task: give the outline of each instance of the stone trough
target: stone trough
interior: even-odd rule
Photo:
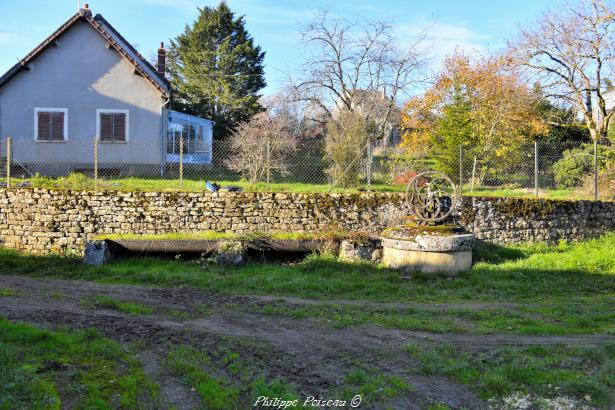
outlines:
[[[216,262],[227,265],[239,264],[245,261],[249,251],[262,252],[305,254],[325,251],[338,255],[340,260],[351,262],[365,261],[405,271],[418,271],[428,273],[454,273],[470,269],[472,262],[472,246],[474,242],[474,235],[461,232],[459,228],[447,226],[423,227],[404,225],[385,230],[380,237],[320,239],[277,239],[269,237],[234,239],[111,239],[91,241],[86,244],[83,261],[89,265],[100,265],[108,262],[119,256],[130,252],[144,254],[168,253],[173,254],[187,253],[208,255]]]
[[[259,238],[250,240],[244,239],[221,239],[217,240],[203,239],[170,240],[164,239],[104,239],[87,242],[84,253],[83,262],[89,265],[100,265],[111,261],[118,255],[129,252],[138,253],[190,253],[215,255],[216,260],[226,261],[230,264],[240,263],[244,261],[246,252],[250,250],[261,252],[271,251],[281,253],[306,253],[317,252],[326,250],[337,253],[339,246],[339,240],[311,239],[285,239]]]
[[[381,238],[382,252],[382,263],[386,266],[407,271],[418,271],[426,273],[455,273],[468,270],[472,265],[472,250],[475,239],[475,235],[462,232],[459,228],[452,226],[418,227],[413,226],[402,226],[392,230],[386,230]]]
[[[131,239],[129,240],[121,239],[115,240],[106,240],[114,246],[117,246],[127,251],[145,253],[166,253],[164,252],[175,253],[187,252],[194,253],[209,253],[217,250],[219,241],[215,240],[143,240]]]

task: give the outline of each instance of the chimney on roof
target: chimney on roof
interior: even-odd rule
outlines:
[[[80,15],[85,16],[91,17],[92,16],[92,12],[90,8],[88,3],[85,3],[81,9],[79,11]]]
[[[167,76],[166,75],[166,51],[164,47],[164,43],[162,42],[160,43],[160,47],[158,50],[158,55],[157,70],[159,74],[163,77]]]

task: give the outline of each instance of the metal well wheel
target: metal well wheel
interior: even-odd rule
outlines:
[[[440,222],[450,216],[454,209],[457,202],[457,187],[449,177],[441,172],[433,171],[426,171],[416,175],[408,184],[406,190],[406,201],[421,224]]]

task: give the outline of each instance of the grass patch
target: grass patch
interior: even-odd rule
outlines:
[[[448,332],[461,333],[473,330],[469,326],[465,326],[452,315],[440,311],[424,309],[376,309],[350,306],[334,305],[290,307],[286,305],[270,305],[259,307],[260,312],[267,315],[286,316],[299,319],[316,318],[322,323],[331,325],[336,328],[343,328],[368,324],[376,324],[389,328],[405,330],[418,330],[442,333]]]
[[[313,255],[300,263],[292,265],[273,263],[250,263],[236,267],[224,267],[216,265],[201,266],[197,263],[153,258],[132,258],[97,267],[82,266],[81,260],[48,256],[44,257],[24,255],[11,250],[0,250],[0,273],[91,280],[110,283],[127,283],[166,286],[189,286],[206,291],[230,294],[263,294],[325,299],[361,299],[379,301],[421,301],[438,302],[461,301],[533,301],[537,303],[566,303],[575,298],[590,298],[615,295],[615,232],[601,238],[574,244],[563,244],[555,246],[537,245],[497,248],[485,258],[486,251],[477,250],[477,263],[472,270],[453,280],[439,276],[416,275],[407,280],[394,270],[377,267],[367,263],[342,262],[327,255]]]
[[[243,180],[217,180],[218,175],[203,176],[195,178],[186,173],[182,182],[178,179],[170,179],[141,177],[111,178],[101,179],[95,184],[93,179],[80,173],[73,173],[67,176],[55,178],[39,176],[26,179],[12,178],[11,183],[15,185],[28,180],[33,187],[53,189],[93,190],[95,186],[100,190],[141,191],[186,191],[191,192],[205,191],[205,180],[215,181],[222,186],[232,185],[241,187],[244,191],[251,192],[340,193],[353,193],[368,189],[378,192],[405,192],[407,186],[384,183],[386,178],[375,178],[375,183],[368,187],[363,184],[353,188],[340,188],[324,183],[280,182],[272,183],[253,183]],[[473,196],[518,197],[535,197],[534,189],[529,188],[502,188],[498,187],[486,188],[475,188],[471,193],[470,186],[466,184],[463,188],[464,195]],[[553,199],[593,199],[582,193],[573,190],[557,189],[541,189],[538,197]]]
[[[469,186],[464,186],[463,191],[463,195],[468,196],[480,196],[503,197],[528,198],[536,198],[535,193],[533,188],[476,188],[472,192]],[[593,200],[593,197],[585,194],[579,190],[563,189],[540,189],[538,197],[550,199],[569,200]]]
[[[8,297],[17,296],[18,294],[18,292],[12,289],[4,288],[0,288],[0,297]]]
[[[29,181],[33,187],[53,189],[94,190],[95,184],[99,190],[142,191],[206,191],[205,182],[209,178],[204,176],[195,180],[186,174],[182,182],[178,179],[146,178],[131,177],[121,178],[99,179],[96,185],[94,179],[79,173],[73,173],[67,176],[55,178],[38,176],[27,179],[12,178],[12,184]],[[238,186],[249,192],[270,192],[327,193],[331,192],[342,193],[353,193],[365,188],[365,186],[359,186],[352,188],[340,188],[327,184],[292,182],[264,183],[253,183],[243,180],[218,180],[213,177],[208,180],[213,181],[222,186]],[[405,191],[405,186],[390,185],[379,183],[375,183],[370,186],[371,190],[384,192]]]
[[[292,232],[256,233],[239,234],[226,232],[206,231],[191,233],[140,234],[105,234],[97,236],[96,239],[103,240],[142,240],[146,241],[167,240],[247,240],[269,239],[278,240],[323,240],[339,238],[356,237],[356,233],[347,232],[339,230],[334,232],[304,233]]]
[[[388,400],[414,390],[414,387],[402,378],[394,375],[384,374],[382,372],[371,370],[367,371],[361,367],[346,374],[344,378],[344,384],[338,393],[331,395],[342,398],[349,402],[355,395],[360,395],[362,400],[362,405],[386,402]]]
[[[268,315],[292,317],[298,319],[314,318],[335,328],[343,328],[370,324],[392,329],[426,331],[438,333],[511,334],[542,335],[591,334],[615,334],[615,300],[608,298],[592,298],[591,301],[575,300],[568,303],[560,303],[553,305],[532,305],[507,308],[467,309],[462,308],[452,309],[430,308],[429,306],[412,308],[377,308],[327,304],[321,305],[291,306],[280,304],[270,304],[259,307],[259,312]]]
[[[81,331],[68,333],[43,330],[28,325],[11,323],[0,317],[0,409],[26,408],[31,409],[50,409],[63,408],[66,402],[77,408],[141,408],[154,404],[157,396],[157,386],[145,376],[138,361],[126,352],[117,344],[102,337],[95,331]]]
[[[238,353],[222,349],[207,354],[197,349],[184,346],[178,346],[171,349],[167,356],[167,365],[170,370],[197,392],[205,409],[240,409],[251,407],[259,396],[277,397],[282,399],[291,401],[298,398],[294,385],[285,383],[277,377],[269,381],[257,370],[249,366],[246,361],[241,359]]]
[[[97,295],[92,299],[85,301],[86,306],[89,306],[95,308],[99,308],[116,310],[131,315],[144,315],[151,314],[155,311],[152,307],[135,302],[129,301],[121,301],[105,295]]]
[[[516,392],[530,393],[542,397],[551,398],[561,396],[573,397],[594,406],[607,407],[614,402],[615,382],[615,345],[608,345],[600,347],[569,347],[561,345],[520,348],[505,348],[484,352],[472,352],[464,351],[450,345],[443,345],[431,350],[412,343],[404,347],[410,356],[419,362],[416,370],[422,373],[449,376],[468,386],[485,399],[493,397],[504,397]]]

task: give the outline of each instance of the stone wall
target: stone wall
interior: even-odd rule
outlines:
[[[402,216],[407,214],[402,194],[392,193],[323,194],[275,193],[144,192],[122,192],[110,191],[90,192],[38,189],[0,189],[0,241],[3,247],[21,249],[35,253],[54,253],[81,252],[86,241],[100,234],[119,233],[133,233],[152,234],[174,232],[195,232],[209,230],[238,232],[310,232],[340,230],[355,230],[376,234],[385,227],[400,223]],[[574,240],[597,236],[604,232],[615,229],[615,203],[583,201],[576,202],[501,198],[475,198],[463,198],[460,208],[459,222],[479,238],[496,243],[510,243],[526,241],[540,241],[555,242],[562,238]]]
[[[524,198],[464,197],[461,206],[458,221],[467,230],[476,234],[477,238],[495,244],[505,244],[527,242],[540,242],[555,243],[561,240],[573,241],[596,237],[615,229],[615,202],[585,201],[567,201]]]

